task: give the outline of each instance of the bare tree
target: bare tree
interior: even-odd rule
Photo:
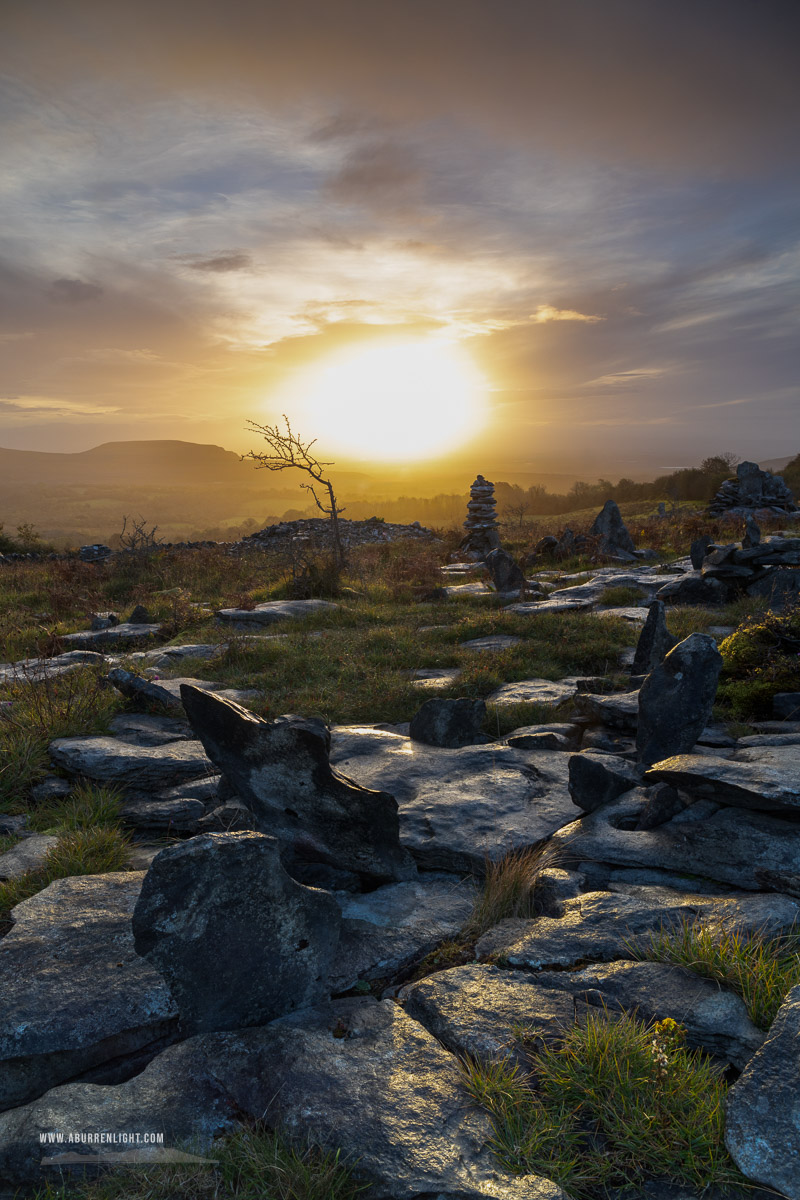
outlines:
[[[156,549],[164,540],[156,537],[158,526],[154,525],[148,530],[146,526],[146,519],[141,516],[131,519],[131,527],[128,526],[128,516],[124,514],[122,529],[118,536],[121,549],[134,551],[138,553]]]
[[[295,468],[308,474],[314,482],[301,483],[301,487],[311,493],[318,509],[330,519],[334,558],[337,569],[344,568],[345,562],[338,521],[340,514],[345,510],[338,505],[331,481],[324,476],[324,469],[335,464],[318,460],[311,452],[316,439],[304,444],[292,429],[288,418],[284,413],[285,432],[278,426],[262,426],[252,421],[247,422],[248,426],[267,440],[271,451],[259,453],[252,451],[241,457],[253,460],[257,468],[278,471]],[[327,490],[327,504],[318,496],[317,488]]]

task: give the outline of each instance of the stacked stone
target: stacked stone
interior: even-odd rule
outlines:
[[[760,469],[756,463],[746,461],[739,464],[736,478],[729,479],[724,482],[709,506],[709,514],[716,517],[725,514],[742,515],[749,510],[771,510],[780,515],[797,510],[793,494],[781,477]]]
[[[471,486],[471,497],[467,507],[468,511],[464,527],[467,531],[467,535],[463,542],[461,548],[481,559],[500,546],[495,509],[494,485],[479,474]]]
[[[781,610],[797,602],[800,597],[800,539],[777,535],[763,539],[751,517],[746,524],[746,533],[742,542],[723,545],[708,544],[700,568],[667,585],[657,593],[657,598],[674,604],[689,603],[727,603],[742,594],[765,597],[772,609]]]

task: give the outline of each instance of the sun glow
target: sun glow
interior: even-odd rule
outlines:
[[[347,454],[355,458],[390,460],[414,460],[439,455],[461,446],[480,431],[486,420],[486,383],[466,353],[455,346],[436,341],[383,343],[341,353],[298,374],[285,398],[285,408],[302,434],[318,439],[321,449]]]

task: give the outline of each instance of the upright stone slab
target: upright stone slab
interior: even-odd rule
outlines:
[[[508,552],[499,547],[490,552],[486,557],[485,562],[496,590],[500,592],[518,591],[525,586],[526,580],[523,572]]]
[[[257,833],[204,834],[157,854],[146,876],[132,918],[135,949],[165,978],[179,1010],[185,1033],[213,1032],[264,1024],[281,1015],[313,1005],[327,996],[327,981],[340,934],[341,912],[331,894],[296,883],[282,868],[277,840]]]
[[[665,608],[663,601],[655,600],[648,605],[648,616],[639,638],[631,670],[631,675],[647,675],[662,663],[667,653],[677,645],[677,640],[669,633],[666,623]]]
[[[259,829],[278,838],[295,857],[350,870],[373,882],[403,881],[416,877],[416,868],[410,854],[400,846],[398,807],[393,795],[360,786],[331,768],[329,760],[330,734],[321,720],[286,715],[273,722],[263,721],[239,705],[184,684],[180,694],[188,719],[210,758],[231,782],[234,791],[253,811]]]
[[[486,718],[486,703],[481,699],[460,698],[456,699],[432,698],[424,703],[411,719],[409,733],[412,740],[433,746],[453,749],[484,742],[482,728]]]
[[[602,554],[614,557],[635,557],[635,547],[615,501],[609,498],[595,520],[590,530],[591,535],[600,539],[599,549]]]
[[[714,639],[707,634],[693,633],[669,652],[661,665],[649,674],[639,691],[639,711],[637,733],[637,752],[639,760],[648,765],[674,755],[686,753],[692,748],[711,717],[722,661]]]

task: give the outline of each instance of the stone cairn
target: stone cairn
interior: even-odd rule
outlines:
[[[744,516],[747,511],[766,510],[780,515],[797,510],[793,494],[781,477],[760,469],[756,463],[745,461],[738,465],[736,478],[730,478],[724,482],[709,506],[709,516],[732,515]]]
[[[479,474],[471,486],[471,497],[467,506],[468,512],[464,527],[467,531],[467,535],[461,545],[460,549],[481,560],[500,545],[495,508],[494,485]]]

